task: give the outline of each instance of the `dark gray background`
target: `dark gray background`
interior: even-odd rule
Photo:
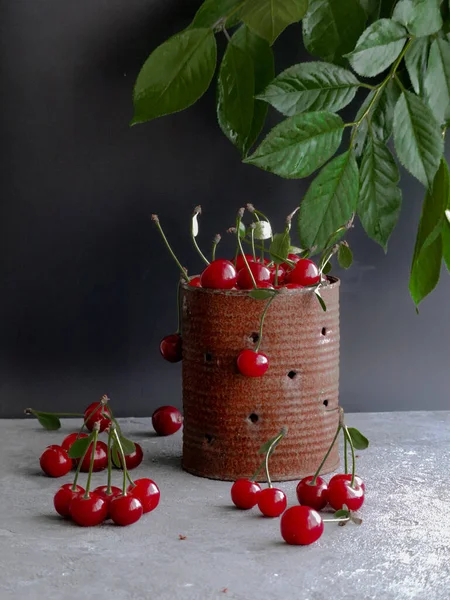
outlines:
[[[148,415],[162,403],[180,404],[180,365],[167,364],[159,355],[158,340],[176,328],[175,295],[177,272],[151,223],[150,214],[157,211],[176,251],[193,274],[201,266],[188,241],[189,217],[195,203],[204,208],[199,242],[208,247],[213,234],[232,225],[238,207],[250,201],[274,217],[279,226],[305,192],[309,181],[286,181],[240,163],[238,154],[220,132],[215,122],[213,88],[199,104],[183,113],[130,129],[132,85],[148,53],[168,36],[185,27],[200,1],[188,0],[2,0],[0,24],[1,95],[1,173],[0,416],[19,416],[26,405],[47,410],[78,410],[108,392],[119,415]],[[357,227],[348,236],[357,260],[353,268],[342,276],[342,346],[341,401],[347,410],[369,411],[449,408],[448,394],[450,277],[444,272],[438,290],[425,302],[418,317],[408,293],[408,272],[424,189],[406,173],[403,177],[404,204],[401,220],[393,236],[388,256]],[[301,28],[293,25],[276,44],[277,71],[301,59]]]

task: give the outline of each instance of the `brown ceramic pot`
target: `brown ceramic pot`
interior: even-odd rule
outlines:
[[[242,349],[256,347],[261,314],[267,301],[251,299],[246,292],[209,290],[182,285],[183,389],[184,422],[183,445],[183,468],[193,474],[214,479],[231,480],[252,475],[261,461],[257,453],[261,445],[287,425],[289,431],[270,459],[270,472],[273,480],[293,480],[314,473],[333,439],[338,422],[338,406],[339,364],[339,280],[333,279],[320,290],[328,311],[323,311],[311,289],[283,290],[268,308],[260,350],[269,357],[270,365],[265,375],[259,378],[248,378],[238,373],[235,359]],[[325,463],[322,473],[327,473],[336,469],[339,463],[337,443]],[[263,473],[257,480],[265,480]]]

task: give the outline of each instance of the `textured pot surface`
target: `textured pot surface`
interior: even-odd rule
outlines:
[[[339,281],[335,279],[320,290],[327,307],[324,313],[311,289],[283,290],[273,302],[267,311],[260,350],[269,356],[270,367],[262,378],[246,378],[236,368],[236,357],[242,349],[256,347],[261,316],[267,301],[251,299],[246,292],[206,290],[182,285],[183,387],[184,422],[183,445],[183,468],[193,474],[214,479],[231,480],[252,475],[261,461],[257,453],[261,445],[287,425],[289,431],[270,459],[271,478],[280,481],[300,478],[315,471],[332,441],[338,422],[338,407],[339,367]],[[339,463],[337,443],[324,466],[323,473],[334,471]],[[258,480],[264,480],[262,473]]]

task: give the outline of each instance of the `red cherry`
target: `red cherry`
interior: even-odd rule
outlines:
[[[70,516],[70,506],[71,502],[75,495],[80,493],[82,494],[86,491],[81,486],[77,485],[74,491],[72,483],[67,483],[62,486],[56,493],[54,497],[54,506],[57,513],[66,518]]]
[[[258,500],[258,506],[263,515],[267,517],[278,517],[283,513],[287,505],[287,499],[285,493],[280,489],[271,487],[273,488],[266,488],[259,493]]]
[[[275,284],[275,275],[278,269],[278,284],[284,283],[283,282],[286,275],[286,271],[283,267],[282,265],[273,265],[275,266],[269,268],[269,270],[271,274],[271,282]]]
[[[205,288],[214,289],[232,289],[236,284],[236,278],[237,276],[235,267],[230,261],[223,259],[217,259],[209,264],[201,274],[201,286]]]
[[[316,510],[321,510],[328,504],[328,486],[324,479],[319,476],[316,479],[315,485],[310,485],[314,478],[313,476],[309,476],[302,479],[298,484],[296,490],[298,500],[301,505],[305,505]]]
[[[241,269],[246,268],[246,265],[243,257],[240,253],[237,258],[235,263],[235,267],[238,274]],[[248,263],[256,262],[252,254],[245,254]]]
[[[202,287],[201,285],[200,276],[195,276],[197,277],[194,277],[190,280],[188,285],[192,287]]]
[[[251,509],[257,504],[260,491],[261,493],[261,488],[259,484],[244,478],[235,481],[232,486],[231,491],[231,498],[236,507],[245,510]]]
[[[142,504],[138,498],[132,495],[121,495],[113,498],[110,503],[109,510],[110,516],[115,524],[123,526],[128,526],[138,521],[143,516],[143,508]]]
[[[125,459],[127,470],[131,470],[135,468],[140,465],[143,459],[143,451],[141,446],[137,443],[135,443],[135,449],[133,453],[125,455]],[[118,460],[121,460],[120,456]]]
[[[287,258],[288,258],[290,262],[297,263],[300,259],[300,257],[298,255],[291,253],[289,253]],[[294,267],[290,264],[286,262],[284,263],[281,264],[281,265],[285,270],[286,272],[292,270]]]
[[[317,284],[320,280],[320,276],[319,271],[317,267],[314,262],[308,259],[300,259],[296,264],[291,274],[290,281],[293,283],[298,283],[304,286],[309,286]]]
[[[138,499],[142,505],[144,513],[150,512],[158,506],[160,499],[160,491],[155,482],[147,478],[135,479],[135,485],[130,485],[128,488],[128,493]]]
[[[295,506],[286,510],[281,518],[280,525],[281,534],[286,543],[293,545],[308,545],[313,543],[320,538],[324,530],[324,525],[321,517],[317,511],[308,506]]]
[[[291,283],[292,271],[292,270],[290,271],[286,271],[286,272],[283,283],[286,285]]]
[[[342,474],[337,474],[332,477],[328,485],[329,485],[334,481],[339,479],[343,479],[351,482],[352,476],[349,472],[349,474],[340,473]],[[365,485],[362,479],[357,475],[355,475],[355,482],[359,484],[362,488],[365,493]]]
[[[115,486],[111,486],[111,494],[107,493],[108,489],[108,485],[99,486],[94,489],[93,493],[102,498],[106,502],[109,516],[109,508],[111,500],[115,497],[122,495],[122,490]]]
[[[176,333],[167,336],[162,339],[160,343],[160,352],[164,359],[169,362],[174,363],[178,362],[182,360],[182,339],[180,334]]]
[[[65,437],[61,445],[62,448],[68,452],[73,444],[77,439],[84,438],[88,437],[88,435],[84,433],[71,433]]]
[[[54,445],[45,449],[40,458],[40,464],[41,468],[45,474],[51,477],[60,477],[66,475],[71,469],[73,465],[72,461],[68,456],[67,452],[60,446]]]
[[[254,278],[257,285],[265,282],[272,283],[271,273],[268,268],[260,263],[253,262],[249,264],[249,268],[252,273]],[[243,289],[253,289],[254,285],[251,277],[247,268],[245,267],[240,270],[237,277],[237,284],[238,288]]]
[[[330,481],[328,488],[328,501],[334,510],[341,510],[345,504],[350,511],[357,511],[364,504],[364,491],[362,487],[355,482],[353,487],[351,487],[351,482],[344,479],[338,479],[333,482]]]
[[[70,504],[70,514],[73,520],[80,526],[95,526],[100,524],[107,518],[108,508],[106,501],[102,498],[93,493],[90,493],[89,497],[85,499],[84,494],[80,493],[75,495]]]
[[[100,432],[104,431],[108,427],[111,422],[109,407],[101,402],[94,402],[88,406],[84,413],[84,419],[86,427],[88,430],[92,431],[95,423],[99,421],[100,427]]]
[[[259,377],[263,376],[269,367],[269,358],[263,353],[254,351],[249,349],[245,349],[240,352],[237,358],[237,366],[240,373],[248,377]]]
[[[275,289],[271,282],[267,282],[265,281],[263,282],[258,282],[257,285],[258,289]]]
[[[93,472],[103,471],[107,467],[108,461],[108,452],[107,445],[102,441],[97,441],[95,450]],[[80,470],[83,472],[89,472],[90,463],[92,452],[93,444],[91,443],[87,452],[82,462]]]
[[[178,431],[181,427],[183,422],[183,417],[180,411],[176,407],[170,406],[162,406],[155,410],[152,416],[152,424],[156,434],[164,436],[171,435]]]

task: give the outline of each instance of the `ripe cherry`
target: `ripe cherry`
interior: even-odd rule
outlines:
[[[317,284],[320,280],[320,276],[319,271],[315,263],[308,259],[300,259],[296,264],[291,274],[290,278],[290,282],[294,283],[298,283],[304,286],[309,286]]]
[[[140,500],[144,513],[150,512],[158,506],[160,498],[160,491],[155,482],[147,478],[135,479],[135,485],[130,485],[127,490],[129,494]]]
[[[270,270],[265,266],[260,263],[253,262],[249,264],[249,268],[252,273],[258,287],[261,284],[267,283],[272,284],[272,278]],[[238,288],[243,289],[254,289],[253,281],[247,268],[245,267],[239,271],[237,278],[237,284]]]
[[[84,433],[71,433],[65,437],[61,445],[62,448],[68,452],[73,444],[77,439],[84,438],[88,437],[88,435]]]
[[[178,362],[182,360],[182,339],[180,334],[176,333],[164,337],[160,343],[160,352],[164,359],[169,362],[174,363]]]
[[[108,494],[108,485],[99,486],[94,489],[93,493],[105,500],[107,506],[109,516],[109,509],[110,503],[113,498],[122,495],[122,490],[115,486],[111,486],[111,492],[112,493]]]
[[[194,277],[190,280],[188,285],[192,287],[202,287],[201,284],[201,280],[200,276],[195,276],[197,277]]]
[[[324,530],[324,525],[322,519],[317,511],[308,506],[295,506],[286,510],[281,518],[280,525],[281,534],[285,542],[292,545],[308,545],[313,543],[320,538]]]
[[[275,284],[275,275],[278,270],[278,284],[284,283],[283,282],[286,274],[286,270],[284,269],[282,265],[273,265],[275,266],[269,268],[269,270],[271,274],[271,282]]]
[[[217,259],[210,263],[201,274],[201,286],[205,288],[214,289],[232,289],[236,284],[237,273],[234,265],[230,261],[223,259]]]
[[[108,427],[111,422],[109,407],[101,402],[94,402],[88,406],[84,413],[84,417],[85,425],[88,430],[92,431],[95,423],[98,422],[100,423],[100,427],[99,431],[102,432]]]
[[[323,509],[328,504],[328,486],[324,479],[318,476],[314,485],[311,484],[315,476],[309,476],[302,479],[298,484],[296,490],[298,500],[301,505],[307,506],[319,511]]]
[[[357,511],[364,504],[364,490],[356,481],[353,488],[350,481],[341,478],[331,482],[328,487],[328,501],[334,510],[341,510],[345,504],[350,511]]]
[[[294,263],[295,263],[299,262],[300,258],[298,255],[291,253],[289,253],[287,259]],[[281,265],[285,270],[286,272],[291,270],[294,268],[291,264],[287,263],[282,263]]]
[[[143,506],[139,499],[132,495],[119,495],[121,496],[116,496],[110,501],[109,512],[111,518],[115,524],[123,526],[128,526],[138,521],[143,516]]]
[[[135,468],[140,465],[143,459],[143,451],[141,446],[137,443],[135,443],[135,449],[133,453],[125,455],[125,459],[127,470],[131,470]],[[119,462],[121,459],[119,456]]]
[[[251,509],[257,504],[259,495],[261,491],[261,486],[257,483],[248,479],[242,478],[234,482],[231,489],[231,498],[236,507],[245,510]]]
[[[246,264],[242,255],[243,254],[239,254],[237,258],[235,263],[235,267],[238,274],[241,269],[246,268]],[[245,254],[248,263],[256,262],[252,254]]]
[[[67,483],[62,486],[56,493],[54,497],[54,506],[57,513],[66,518],[70,516],[70,505],[75,495],[80,493],[82,494],[86,491],[80,485],[76,485],[74,491],[72,483]]]
[[[107,518],[108,508],[106,501],[99,496],[93,493],[89,494],[88,498],[85,498],[83,493],[76,494],[70,503],[70,514],[73,520],[80,526],[95,526],[100,524]]]
[[[278,517],[283,513],[287,505],[287,499],[285,494],[281,489],[271,487],[261,490],[258,497],[258,506],[263,515],[267,517]]]
[[[53,445],[45,449],[40,458],[40,464],[41,468],[45,474],[51,477],[60,477],[66,475],[72,468],[73,464],[66,451],[60,446]]]
[[[269,359],[263,352],[256,352],[250,349],[245,349],[240,352],[237,358],[237,366],[240,373],[248,377],[260,377],[265,374],[269,367]]]
[[[180,411],[176,407],[170,406],[162,406],[155,410],[152,416],[152,424],[156,434],[164,436],[171,435],[178,431],[181,427],[183,422],[183,417]]]
[[[97,441],[95,450],[93,472],[103,471],[107,467],[108,461],[108,452],[107,445],[102,441]],[[89,448],[82,462],[80,470],[83,472],[88,472],[89,470],[92,453],[93,444],[90,444]]]
[[[329,485],[334,481],[339,479],[343,479],[349,481],[351,481],[352,477],[351,473],[346,474],[342,473],[333,476],[330,480]],[[362,488],[365,493],[365,485],[362,479],[357,475],[355,475],[355,482],[359,484]]]

